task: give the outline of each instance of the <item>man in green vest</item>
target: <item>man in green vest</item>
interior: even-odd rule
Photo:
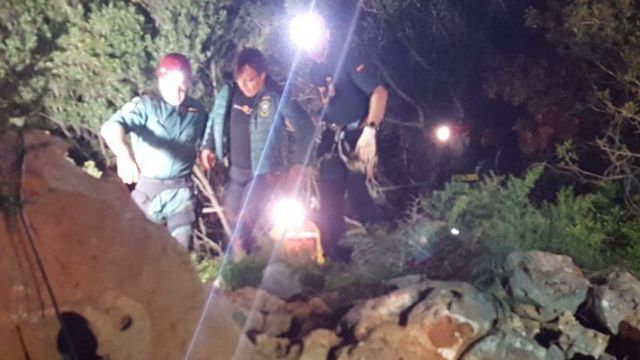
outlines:
[[[228,216],[235,228],[231,241],[231,249],[234,260],[238,260],[251,250],[254,244],[251,235],[258,218],[265,209],[265,205],[277,184],[282,180],[284,174],[289,170],[289,177],[301,176],[313,141],[314,126],[308,115],[297,102],[289,98],[288,94],[268,76],[266,58],[257,48],[245,48],[239,54],[236,63],[233,83],[225,84],[217,94],[210,116],[210,122],[213,126],[207,128],[204,143],[205,149],[201,160],[206,164],[212,163],[211,159],[228,159],[230,180],[226,187],[223,202]],[[289,131],[292,131],[295,139],[295,153],[290,162],[287,158]]]
[[[188,60],[183,54],[169,53],[161,59],[156,69],[156,74],[158,81],[159,95],[135,97],[112,116],[102,127],[100,132],[109,147],[117,157],[117,173],[125,184],[136,184],[131,195],[134,201],[152,222],[165,224],[168,230],[183,248],[189,249],[195,217],[195,200],[191,178],[192,168],[198,156],[198,147],[201,143],[207,121],[207,114],[201,103],[188,96],[187,92],[191,81],[191,68]],[[131,143],[127,143],[127,135],[130,135]]]

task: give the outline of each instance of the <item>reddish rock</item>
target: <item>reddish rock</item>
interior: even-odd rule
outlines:
[[[204,306],[206,294],[190,264],[189,258],[162,226],[150,223],[130,199],[125,187],[117,181],[95,179],[65,159],[66,149],[65,143],[43,132],[26,132],[24,147],[16,131],[3,131],[0,135],[0,175],[5,186],[1,187],[3,202],[0,223],[0,253],[4,255],[0,267],[0,337],[3,341],[0,351],[0,359],[58,359],[68,342],[61,336],[57,312],[70,321],[68,327],[84,327],[82,344],[92,348],[79,355],[81,359],[97,355],[111,359],[184,359]],[[208,306],[208,320],[199,329],[196,345],[189,359],[210,359],[212,350],[216,349],[216,359],[232,358],[243,329],[234,326],[227,313],[215,311],[225,307],[218,299]]]

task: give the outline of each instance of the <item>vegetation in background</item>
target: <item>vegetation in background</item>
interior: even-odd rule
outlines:
[[[381,178],[389,185],[399,185],[392,213],[408,214],[391,229],[383,228],[346,240],[354,249],[354,263],[347,276],[326,268],[321,273],[330,277],[322,286],[327,289],[367,283],[373,278],[385,278],[417,266],[432,276],[486,279],[510,250],[538,249],[567,254],[588,271],[612,264],[622,264],[637,272],[640,253],[640,181],[640,143],[636,137],[640,129],[640,10],[632,0],[557,0],[508,2],[493,0],[366,0],[353,41],[367,48],[367,56],[379,66],[391,92],[391,105],[379,138]],[[294,55],[286,45],[286,20],[293,10],[303,9],[309,1],[225,0],[122,0],[91,2],[80,0],[4,0],[0,6],[0,123],[53,128],[70,138],[81,138],[78,144],[99,149],[95,133],[101,123],[130,98],[155,88],[153,69],[160,55],[172,51],[184,52],[191,58],[195,76],[192,94],[209,106],[237,50],[247,45],[263,47],[278,67],[277,74],[286,75]],[[490,177],[477,184],[453,183],[408,205],[402,202],[414,194],[423,193],[434,171],[434,150],[427,145],[432,124],[442,120],[464,119],[480,130],[489,125],[510,137],[513,127],[520,143],[518,149],[531,159],[546,159],[554,167],[556,155],[572,176],[561,190],[537,199],[531,196],[540,182],[541,167],[521,177]],[[266,260],[249,259],[222,272],[228,284],[257,284]],[[341,11],[343,5],[351,6],[358,1],[326,1],[320,7],[336,20],[336,33],[344,34],[350,13]],[[198,266],[206,282],[219,272],[219,262],[202,262]],[[97,168],[86,160],[102,161],[92,154],[73,159],[97,175]],[[312,104],[299,72],[296,77],[304,102]],[[590,187],[576,191],[579,181],[591,181]],[[456,237],[450,233],[453,227],[461,232]]]
[[[155,86],[154,69],[158,59],[167,52],[183,52],[190,57],[195,75],[192,95],[210,105],[224,66],[230,63],[238,47],[259,44],[264,40],[272,12],[271,6],[255,1],[214,0],[130,1],[89,2],[69,0],[43,1],[39,0],[19,1],[4,1],[0,7],[0,89],[5,96],[0,103],[0,121],[27,119],[26,125],[53,126],[63,131],[68,137],[83,136],[95,140],[95,134],[101,123],[132,97],[153,90]]]

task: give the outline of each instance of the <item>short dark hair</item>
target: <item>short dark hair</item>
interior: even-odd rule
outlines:
[[[267,62],[265,57],[263,53],[259,50],[251,47],[246,47],[240,52],[237,57],[235,70],[236,72],[243,68],[246,65],[253,69],[259,74],[261,74],[267,71]]]

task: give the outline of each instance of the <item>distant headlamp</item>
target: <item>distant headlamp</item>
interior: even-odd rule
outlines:
[[[294,18],[290,23],[289,30],[291,38],[294,44],[299,47],[306,50],[312,50],[320,44],[325,31],[324,24],[319,15],[312,13],[305,13],[307,14],[300,15]]]
[[[449,126],[444,125],[439,127],[438,127],[435,134],[437,139],[442,142],[446,142],[450,139],[451,135],[451,130]]]

